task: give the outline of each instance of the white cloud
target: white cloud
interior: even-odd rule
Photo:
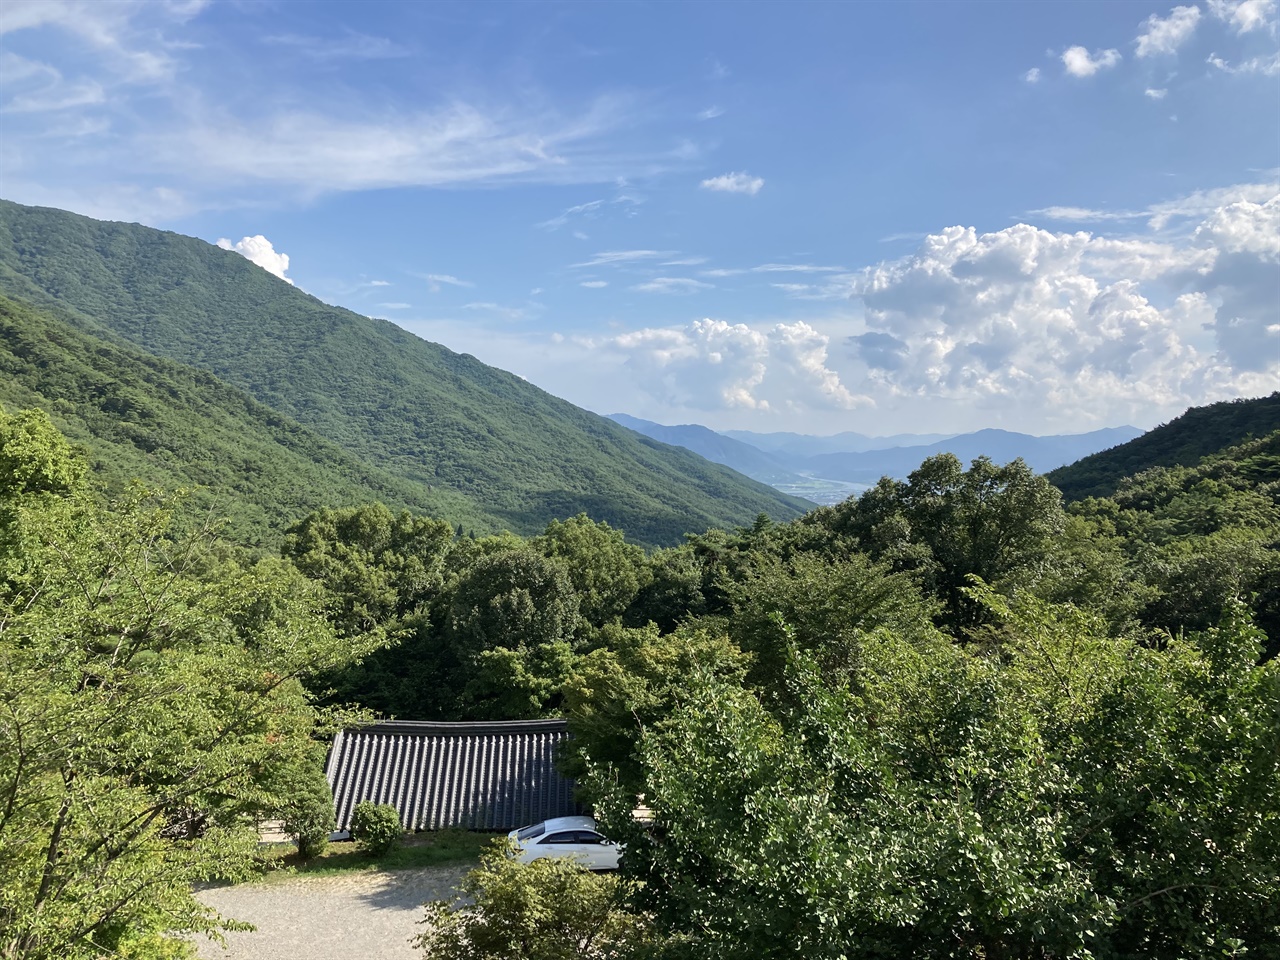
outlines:
[[[554,230],[567,224],[569,220],[577,216],[588,215],[598,210],[604,205],[605,200],[600,199],[570,207],[554,218],[535,224],[540,228]]]
[[[864,309],[865,329],[846,341],[864,377],[841,370],[851,388],[899,403],[919,398],[1017,410],[1048,424],[1070,412],[1077,423],[1114,421],[1120,417],[1149,423],[1152,410],[1168,413],[1209,399],[1269,392],[1280,377],[1280,347],[1266,330],[1280,318],[1280,196],[1264,202],[1238,201],[1214,209],[1191,236],[1174,242],[1051,232],[1024,224],[985,234],[955,226],[928,237],[912,256],[871,267],[855,275],[854,292]]]
[[[428,283],[429,293],[439,293],[444,285],[466,288],[474,288],[474,282],[463,280],[451,275],[445,274],[429,273],[425,274],[415,274]]]
[[[285,275],[289,267],[290,259],[288,255],[275,250],[272,243],[260,234],[251,237],[247,236],[234,243],[227,238],[220,238],[217,242],[218,247],[239,254],[270,273],[292,285],[294,281]]]
[[[1023,80],[1028,83],[1034,84],[1039,82],[1041,78],[1041,70],[1037,67],[1033,67],[1026,72],[1023,76]]]
[[[387,38],[368,35],[348,29],[344,35],[330,38],[293,34],[286,34],[263,37],[262,42],[269,45],[293,50],[309,58],[324,61],[353,60],[374,60],[405,57],[412,53],[409,49]]]
[[[604,265],[627,264],[649,260],[669,258],[676,255],[677,251],[664,251],[640,249],[636,250],[608,251],[597,253],[590,260],[570,265],[576,268],[585,268]]]
[[[631,286],[629,289],[640,292],[668,294],[690,294],[706,289],[711,289],[714,285],[687,278],[679,278],[659,277],[642,283]]]
[[[579,286],[590,289],[600,289],[609,286],[608,281],[600,280],[589,280],[580,282]]]
[[[761,190],[765,181],[759,177],[754,177],[744,172],[733,172],[700,181],[700,186],[704,189],[718,192],[739,193],[753,196]]]
[[[1153,230],[1163,230],[1173,222],[1204,218],[1223,205],[1243,200],[1263,203],[1280,191],[1280,180],[1266,181],[1198,191],[1167,201],[1156,202],[1144,210],[1104,210],[1073,206],[1052,206],[1028,211],[1028,215],[1063,222],[1101,222],[1145,219]]]
[[[854,395],[844,386],[838,373],[828,365],[828,337],[805,322],[781,323],[763,329],[709,318],[681,327],[648,328],[590,342],[593,350],[622,355],[646,391],[661,402],[708,411],[736,408],[761,411],[816,408],[845,410],[872,403],[868,398]]]
[[[760,273],[783,272],[812,273],[828,273],[845,271],[845,268],[836,266],[824,266],[808,264],[795,264],[767,263],[751,268],[752,272]]]
[[[685,266],[698,265],[707,262],[708,258],[703,256],[694,256],[665,261],[658,266]]]
[[[126,83],[160,83],[170,80],[176,69],[176,63],[164,46],[154,43],[156,25],[181,24],[198,14],[207,4],[202,2],[190,4],[124,2],[114,3],[90,2],[86,0],[6,0],[0,7],[0,36],[20,31],[52,28],[65,31],[105,63],[114,80]],[[142,27],[134,20],[145,20]]]
[[[1267,27],[1272,23],[1270,18],[1276,7],[1275,0],[1208,0],[1208,6],[1212,15],[1236,28],[1238,35]]]
[[[1111,49],[1096,51],[1091,55],[1084,46],[1072,46],[1065,50],[1060,57],[1067,73],[1076,77],[1090,77],[1102,70],[1111,68],[1121,61],[1119,50]]]
[[[1201,15],[1199,6],[1176,6],[1165,19],[1153,14],[1143,23],[1141,31],[1135,41],[1136,47],[1136,56],[1140,58],[1173,53],[1193,35]]]
[[[398,302],[391,302],[387,303],[380,303],[376,305],[380,308],[390,310],[398,310],[411,309],[412,305],[408,303]]]
[[[464,305],[464,309],[488,313],[506,320],[515,321],[523,319],[529,316],[530,310],[523,308],[506,306],[492,302],[472,302]]]
[[[717,106],[713,106],[701,111],[698,115],[698,119],[705,121],[717,118],[724,115],[725,111],[721,108]]]
[[[1280,75],[1280,53],[1265,57],[1254,57],[1233,65],[1216,55],[1211,53],[1206,62],[1224,72],[1231,74],[1257,74],[1268,77]]]
[[[369,286],[376,287],[382,287],[389,286],[392,284],[390,282],[383,280],[373,280],[369,282]]]
[[[739,268],[714,268],[700,271],[700,275],[708,277],[713,277],[720,278],[740,275],[749,272],[745,269]]]
[[[1144,94],[1149,98],[1155,100],[1162,100],[1168,95],[1168,90],[1164,88],[1146,88]]]

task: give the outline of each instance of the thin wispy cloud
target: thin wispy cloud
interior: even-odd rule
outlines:
[[[1039,67],[1034,67],[1023,73],[1023,80],[1031,85],[1039,82],[1041,78],[1041,71]]]
[[[378,308],[389,310],[403,310],[412,308],[412,304],[401,302],[377,303]]]
[[[1168,95],[1168,90],[1164,88],[1146,88],[1144,91],[1144,95],[1149,98],[1155,100],[1162,100]]]
[[[374,36],[354,31],[348,31],[345,35],[337,37],[323,37],[294,34],[284,34],[263,37],[261,42],[268,45],[292,50],[304,56],[317,60],[374,60],[404,57],[412,53],[409,49],[387,38]]]
[[[1108,210],[1074,206],[1053,206],[1027,211],[1027,215],[1062,222],[1076,222],[1080,223],[1145,220],[1151,229],[1162,230],[1172,222],[1202,218],[1223,206],[1240,202],[1265,203],[1280,193],[1280,180],[1269,179],[1264,181],[1193,192],[1167,201],[1162,201],[1139,210]],[[1274,178],[1278,171],[1263,171]]]
[[[600,280],[590,280],[580,282],[579,286],[590,289],[601,289],[606,287],[609,285],[608,281]]]
[[[447,274],[426,273],[428,274],[413,274],[428,283],[428,288],[431,293],[439,293],[444,285],[470,289],[476,285],[472,282]]]
[[[1215,54],[1210,54],[1206,62],[1218,69],[1229,74],[1256,74],[1269,77],[1280,75],[1280,53],[1267,57],[1254,57],[1233,65]]]
[[[708,258],[703,256],[694,256],[683,258],[664,261],[658,265],[663,266],[685,266],[698,265],[707,262]]]
[[[471,302],[463,305],[463,309],[478,311],[497,316],[503,319],[512,321],[524,319],[530,312],[524,308],[506,306],[493,302]]]
[[[678,278],[661,277],[629,287],[633,291],[650,293],[683,295],[692,294],[702,290],[713,288],[713,285],[689,278]]]
[[[767,263],[751,268],[751,272],[760,273],[794,272],[799,273],[829,273],[843,271],[847,268],[836,266],[826,266],[806,264]]]
[[[702,180],[700,184],[701,188],[717,192],[744,194],[754,196],[761,190],[765,182],[763,178],[751,176],[745,172],[734,172]]]
[[[697,115],[699,120],[705,121],[717,118],[724,115],[725,111],[718,106],[712,106],[702,111]]]
[[[570,265],[575,268],[586,268],[604,265],[625,264],[669,258],[676,255],[677,251],[664,251],[644,249],[635,250],[606,251],[595,254],[591,259]]]

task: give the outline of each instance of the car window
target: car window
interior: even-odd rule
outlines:
[[[607,841],[602,836],[592,831],[577,831],[577,842],[584,844],[601,844]]]
[[[521,840],[529,840],[543,835],[546,830],[546,823],[539,823],[523,828],[517,832],[517,837]]]
[[[576,842],[575,838],[576,834],[571,831],[552,834],[539,842],[542,844],[571,844]]]

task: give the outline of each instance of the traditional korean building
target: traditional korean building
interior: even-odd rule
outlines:
[[[447,723],[395,721],[337,732],[326,765],[326,775],[333,791],[338,830],[348,830],[353,805],[364,800],[395,806],[406,830],[432,830],[456,827],[468,829],[504,831],[552,817],[581,813],[573,797],[573,781],[560,774],[555,765],[556,749],[569,737],[565,720]]]

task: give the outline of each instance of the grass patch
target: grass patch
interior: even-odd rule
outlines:
[[[306,875],[324,876],[369,870],[406,870],[453,864],[478,862],[480,852],[496,835],[459,830],[443,830],[405,835],[400,845],[386,854],[376,857],[357,849],[353,841],[331,842],[323,855],[305,861],[299,858],[293,843],[281,843],[264,846],[261,853],[264,879],[279,877]]]

